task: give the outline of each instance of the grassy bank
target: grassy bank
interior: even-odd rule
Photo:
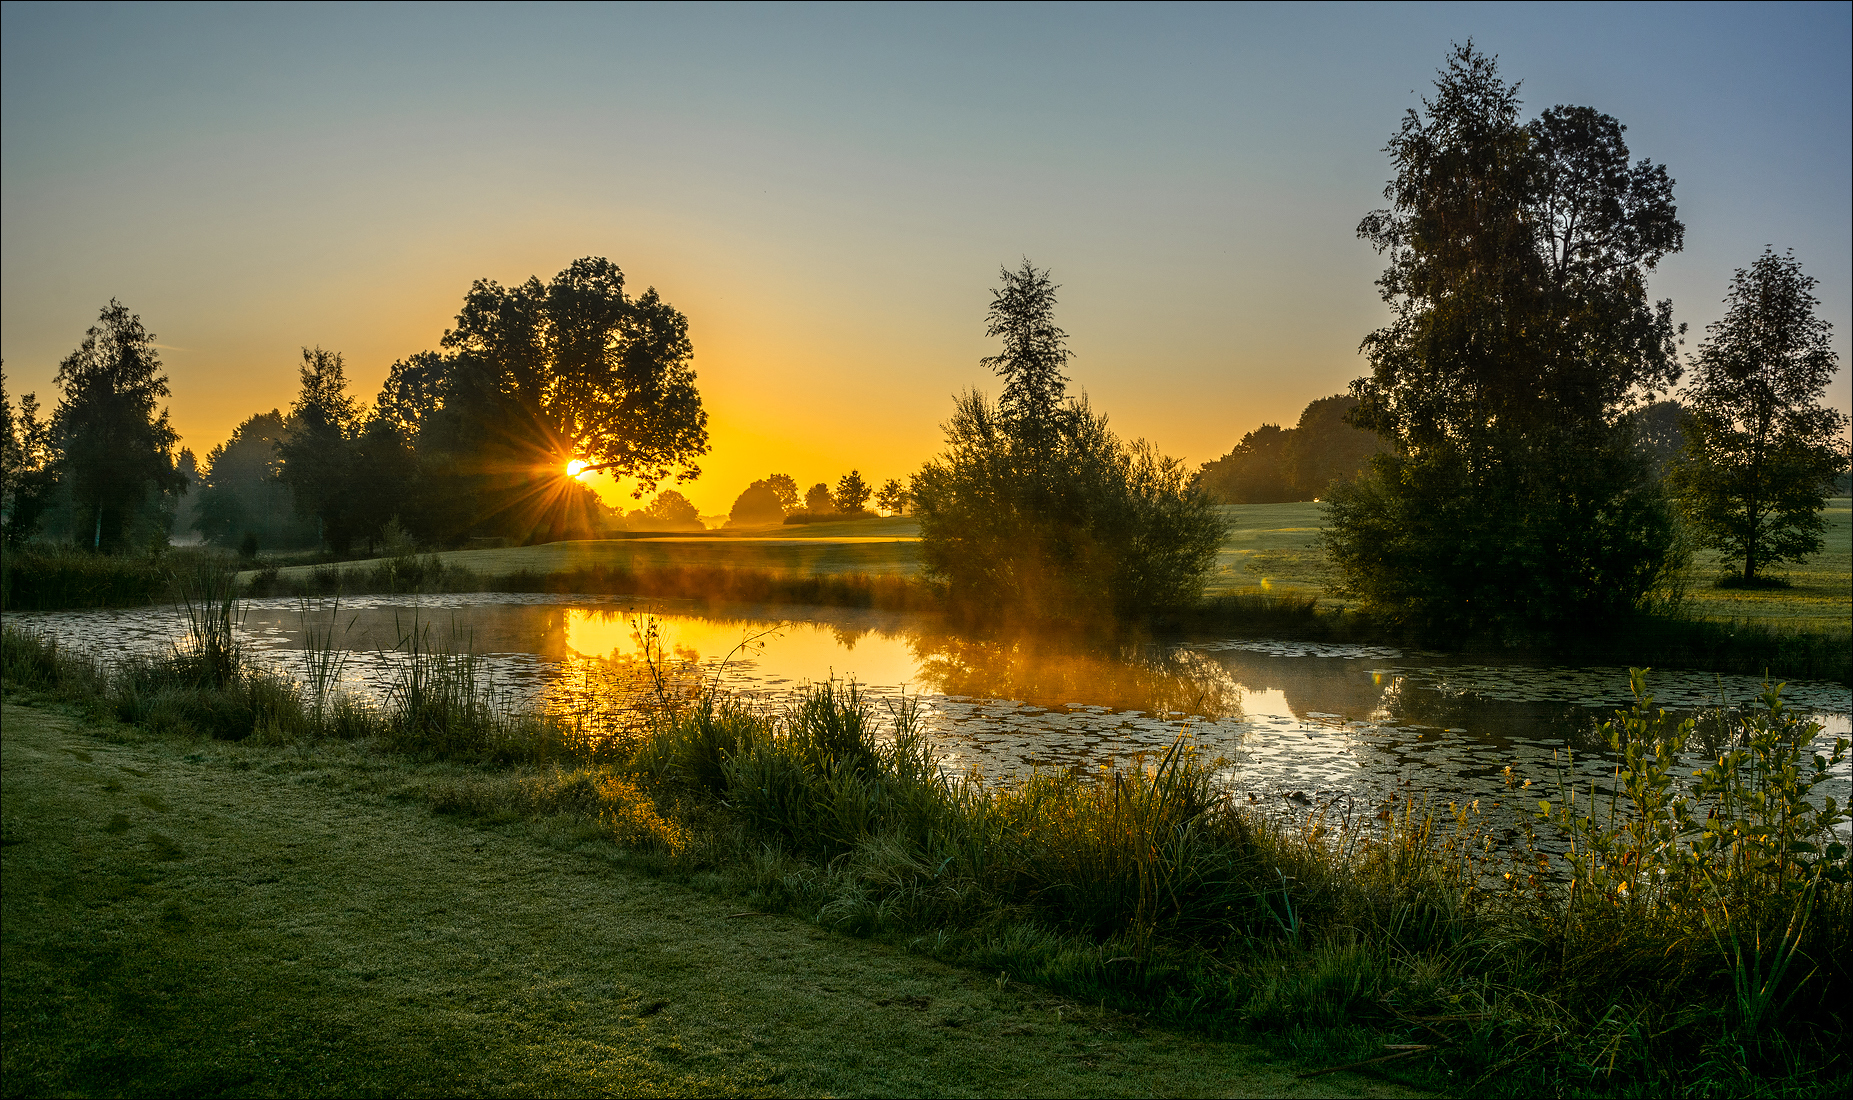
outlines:
[[[371,707],[278,682],[239,666],[217,616],[206,616],[185,652],[111,672],[9,630],[3,659],[6,682],[172,738],[208,737],[274,745],[277,756],[337,751],[424,769],[397,789],[402,797],[483,823],[548,823],[757,912],[782,913],[1019,983],[1205,1035],[1256,1038],[1316,1069],[1397,1054],[1379,1067],[1418,1085],[1467,1093],[1828,1095],[1853,1085],[1844,1050],[1852,910],[1845,849],[1818,850],[1824,819],[1806,804],[1813,769],[1792,757],[1799,732],[1776,707],[1736,735],[1741,746],[1696,805],[1676,804],[1662,778],[1682,732],[1644,712],[1615,727],[1634,763],[1592,816],[1586,791],[1538,828],[1576,837],[1574,866],[1524,846],[1492,850],[1469,808],[1360,807],[1343,817],[1279,820],[1222,797],[1186,746],[1144,768],[1094,777],[1044,776],[1014,787],[989,787],[941,775],[905,707],[879,715],[843,685],[820,684],[792,710],[769,714],[725,696],[665,697],[646,733],[615,743],[541,716],[499,714],[476,694],[464,655],[408,656],[386,705]]]
[[[7,703],[0,717],[5,806],[0,1087],[6,1095],[1095,1095],[1200,1094],[1394,1096],[1411,1093],[1350,1075],[1305,1081],[1251,1049],[1184,1036],[1120,1014],[876,944],[835,938],[811,922],[764,914],[716,892],[691,889],[609,840],[596,822],[563,815],[498,825],[430,814],[423,792],[479,773],[450,764],[419,764],[343,742],[280,746],[190,740]]]
[[[202,559],[224,555],[211,550],[171,550],[160,553],[95,554],[73,548],[32,545],[7,547],[0,554],[0,609],[15,610],[121,607],[142,605],[168,599],[176,571],[192,571]]]

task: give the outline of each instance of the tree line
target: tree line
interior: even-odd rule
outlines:
[[[708,441],[685,317],[651,290],[627,296],[621,269],[603,258],[585,258],[544,284],[536,277],[512,288],[479,279],[439,347],[396,361],[375,401],[366,405],[350,394],[343,356],[319,347],[303,349],[297,398],[288,410],[253,414],[197,469],[192,521],[206,538],[219,544],[308,541],[341,552],[380,541],[391,528],[429,545],[456,545],[478,537],[533,542],[595,534],[623,521],[572,474],[588,466],[634,480],[639,497],[666,481],[696,478]],[[50,514],[62,513],[61,534],[100,552],[166,541],[188,482],[189,453],[174,454],[175,436],[158,401],[169,394],[151,332],[114,301],[57,373],[62,399],[48,422],[40,420],[34,395],[6,407],[5,531],[13,542],[31,537]]]

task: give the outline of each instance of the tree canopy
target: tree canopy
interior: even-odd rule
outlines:
[[[764,478],[752,482],[736,499],[730,511],[728,522],[730,526],[753,526],[777,523],[781,521],[786,513],[778,494]]]
[[[1792,256],[1768,250],[1750,267],[1734,272],[1723,318],[1712,325],[1694,360],[1686,397],[1690,407],[1683,458],[1669,476],[1699,544],[1722,552],[1740,571],[1740,583],[1756,583],[1758,568],[1806,557],[1823,549],[1821,510],[1832,482],[1848,465],[1842,438],[1848,418],[1821,402],[1837,365],[1829,323],[1816,315],[1815,281]]]
[[[1125,445],[1083,400],[1066,400],[1064,333],[1053,324],[1055,284],[1026,260],[1018,272],[1004,271],[987,320],[987,333],[1004,339],[1003,352],[981,361],[1006,379],[1005,398],[994,404],[975,391],[960,396],[945,430],[947,448],[913,476],[909,496],[920,524],[922,563],[968,608],[1046,619],[1091,619],[1195,602],[1224,533],[1207,496],[1193,487],[1183,466],[1141,441]]]
[[[1520,122],[1518,89],[1499,78],[1494,61],[1467,45],[1456,49],[1421,111],[1411,110],[1387,147],[1396,173],[1384,192],[1392,205],[1364,216],[1357,231],[1389,258],[1378,284],[1393,320],[1362,342],[1373,371],[1353,385],[1352,424],[1377,432],[1390,449],[1373,460],[1372,475],[1333,494],[1327,539],[1346,589],[1382,615],[1435,633],[1553,631],[1636,605],[1667,572],[1675,545],[1672,515],[1623,415],[1645,396],[1666,391],[1680,374],[1670,302],[1648,299],[1646,275],[1684,240],[1665,169],[1645,160],[1632,163],[1621,123],[1588,107],[1554,106],[1530,123]]]
[[[708,450],[707,417],[696,389],[687,319],[650,288],[634,299],[626,294],[622,270],[606,259],[589,257],[575,261],[546,284],[535,278],[509,288],[487,279],[474,283],[439,353],[422,353],[396,363],[377,404],[380,417],[416,450],[422,512],[413,521],[427,539],[445,540],[476,533],[536,542],[598,531],[603,510],[591,489],[567,473],[573,460],[633,481],[639,498],[669,479],[688,480],[700,475],[695,460]]]
[[[166,517],[160,509],[162,495],[184,491],[184,480],[175,468],[173,450],[177,437],[159,400],[170,395],[154,340],[140,320],[113,298],[78,348],[61,362],[54,381],[63,391],[52,417],[51,433],[58,456],[58,479],[71,493],[74,533],[80,545],[111,552],[143,540],[166,542]]]

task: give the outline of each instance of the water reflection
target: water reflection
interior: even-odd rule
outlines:
[[[345,682],[353,691],[379,692],[389,676],[393,652],[413,630],[480,654],[495,688],[512,705],[542,706],[614,736],[637,726],[639,700],[663,690],[686,693],[709,678],[777,707],[805,682],[828,677],[855,679],[879,700],[905,690],[916,696],[946,766],[1001,777],[1032,767],[1088,767],[1162,750],[1179,736],[1189,736],[1210,756],[1224,758],[1224,779],[1268,799],[1300,793],[1294,805],[1385,800],[1412,793],[1449,799],[1506,799],[1502,768],[1547,787],[1559,772],[1598,782],[1613,772],[1594,728],[1629,699],[1626,669],[1472,662],[1387,648],[1204,637],[1102,647],[1065,635],[984,636],[959,633],[928,617],[841,609],[748,606],[703,611],[672,601],[482,594],[427,598],[415,608],[382,596],[307,604],[253,600],[242,629],[251,653],[285,671],[298,671],[306,629],[330,630],[350,653]],[[169,609],[9,615],[105,658],[165,648],[180,630]],[[1660,704],[1678,712],[1749,702],[1759,689],[1755,678],[1657,672],[1651,681]],[[1823,745],[1849,730],[1850,692],[1839,684],[1791,683],[1784,698],[1824,721]],[[644,616],[655,622],[660,659],[645,660]],[[1715,733],[1695,746],[1694,765],[1717,749]],[[1830,793],[1845,803],[1850,785],[1843,770]],[[1536,808],[1529,796],[1509,807]]]

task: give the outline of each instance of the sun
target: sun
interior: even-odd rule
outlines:
[[[566,473],[569,478],[577,478],[584,472],[589,463],[576,459],[568,462],[566,466]]]

